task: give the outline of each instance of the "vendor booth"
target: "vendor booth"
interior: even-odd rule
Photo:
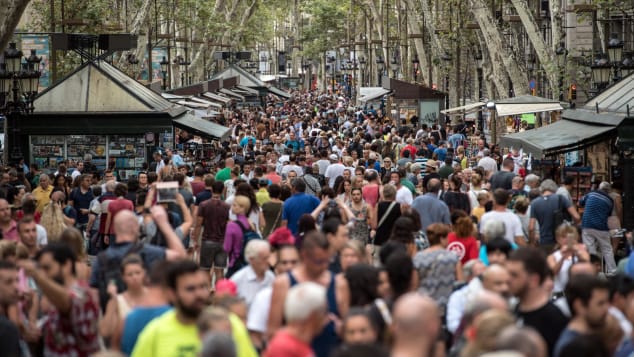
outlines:
[[[171,102],[128,76],[105,61],[89,61],[61,80],[38,95],[34,103],[35,111],[32,115],[21,118],[18,124],[17,131],[26,160],[37,164],[46,172],[55,170],[61,160],[75,161],[82,160],[86,154],[90,154],[93,162],[99,170],[113,168],[121,179],[137,174],[151,159],[152,152],[159,148],[173,148],[175,144],[174,125],[218,141],[229,134],[229,128],[213,125],[188,113],[188,108]]]

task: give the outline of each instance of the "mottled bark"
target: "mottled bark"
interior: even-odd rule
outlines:
[[[13,35],[14,30],[18,24],[20,19],[30,0],[0,0],[0,49],[6,48]]]

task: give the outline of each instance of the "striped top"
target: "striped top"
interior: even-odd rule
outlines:
[[[611,215],[613,208],[613,201],[608,195],[608,194],[600,190],[595,190],[585,195],[580,201],[580,205],[584,207],[584,211],[582,219],[582,228],[596,229],[602,231],[608,231],[609,230],[607,222],[608,217]]]

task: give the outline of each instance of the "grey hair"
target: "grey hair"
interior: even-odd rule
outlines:
[[[558,187],[556,183],[552,180],[551,179],[547,179],[543,181],[540,186],[540,190],[542,193],[548,191],[555,193],[557,191]]]
[[[114,192],[115,188],[116,188],[117,182],[113,180],[114,181],[108,181],[105,185],[106,191],[110,192]]]
[[[612,187],[611,188],[611,184],[608,182],[604,181],[599,184],[599,189],[602,190],[606,191],[610,191]]]
[[[482,152],[483,156],[487,157],[490,156],[490,150],[486,148],[482,150]]]
[[[476,264],[478,264],[481,262],[477,259],[473,259],[466,262],[463,266],[463,275],[465,279],[471,278],[474,274],[473,270]]]
[[[40,173],[39,179],[41,180],[43,179],[50,180],[50,177],[46,174],[42,173],[41,175]]]
[[[200,356],[203,357],[237,357],[237,350],[235,344],[231,335],[227,333],[221,332],[212,332],[204,336]]]
[[[500,220],[488,220],[484,225],[482,230],[484,235],[488,241],[498,238],[504,238],[505,236],[506,228],[504,222]]]
[[[267,240],[259,239],[253,239],[246,244],[245,251],[245,259],[248,261],[256,257],[259,253],[265,249],[270,250],[270,245]]]
[[[537,175],[533,174],[530,174],[525,177],[525,182],[528,183],[534,183],[539,181],[540,179],[541,178]]]
[[[284,306],[284,316],[287,322],[300,322],[306,320],[313,313],[320,310],[325,310],[327,306],[326,289],[321,285],[311,282],[304,282],[290,288],[285,299]]]

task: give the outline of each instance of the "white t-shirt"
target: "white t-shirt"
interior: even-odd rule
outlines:
[[[342,176],[344,171],[346,167],[342,164],[341,163],[337,163],[329,166],[326,171],[325,176],[329,181],[329,186],[334,189],[334,184],[336,179],[338,176]]]
[[[505,227],[505,239],[511,243],[515,243],[515,237],[520,236],[524,236],[520,219],[512,212],[508,210],[504,212],[490,211],[484,214],[481,219],[480,224],[480,233],[484,233],[483,230],[487,221],[492,220],[499,220],[503,222]]]
[[[406,205],[410,205],[411,207],[413,200],[413,196],[411,192],[407,187],[403,186],[401,186],[401,188],[397,190],[396,197],[396,202],[402,205],[404,204]]]

